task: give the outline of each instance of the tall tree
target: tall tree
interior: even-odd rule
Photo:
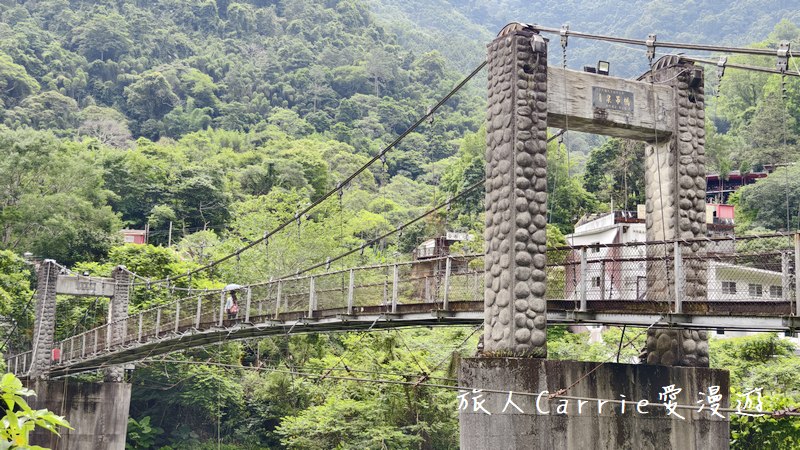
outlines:
[[[30,251],[39,257],[53,258],[67,264],[80,260],[98,258],[104,255],[113,243],[119,239],[116,234],[120,227],[119,219],[107,204],[108,192],[103,188],[102,173],[93,165],[91,153],[79,144],[59,142],[51,133],[22,129],[14,131],[0,127],[0,150],[4,156],[0,161],[0,223],[2,247],[20,252]]]

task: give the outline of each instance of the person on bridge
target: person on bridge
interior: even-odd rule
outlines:
[[[225,306],[225,310],[228,316],[228,320],[233,320],[237,318],[239,306],[238,308],[238,302],[235,290],[228,291],[228,297]]]

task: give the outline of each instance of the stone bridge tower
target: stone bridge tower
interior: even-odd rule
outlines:
[[[665,314],[681,312],[682,300],[705,300],[706,265],[700,258],[706,246],[693,240],[705,236],[705,175],[703,70],[678,57],[661,58],[640,80],[635,81],[547,66],[547,42],[532,25],[509,24],[488,47],[488,112],[487,116],[484,347],[479,357],[462,360],[458,384],[470,390],[460,392],[460,443],[462,449],[516,448],[521,449],[650,448],[728,449],[729,429],[728,420],[688,413],[684,420],[674,420],[658,401],[662,388],[680,386],[682,403],[693,404],[709,386],[719,386],[719,393],[728,393],[728,372],[708,368],[708,345],[706,332],[675,329],[649,329],[644,365],[547,360],[546,295],[547,126],[646,141],[647,239],[647,257],[647,301],[661,305]],[[644,400],[661,408],[626,415],[625,403],[605,410],[602,405],[621,398]],[[599,401],[586,412],[565,398]]]
[[[545,296],[547,185],[547,41],[537,34],[522,33],[514,35],[501,36],[490,45],[488,61],[489,79],[489,115],[487,123],[486,178],[485,188],[486,226],[484,351],[488,354],[546,357],[546,307]]]

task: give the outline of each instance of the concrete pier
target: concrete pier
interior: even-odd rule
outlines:
[[[29,404],[34,409],[47,409],[59,415],[65,416],[75,430],[62,430],[61,437],[44,430],[35,431],[30,437],[33,444],[56,450],[124,450],[131,393],[131,385],[127,383],[79,383],[60,380],[44,381],[40,380],[27,385],[36,392],[38,396],[27,399]]]
[[[718,369],[606,363],[597,368],[599,363],[521,358],[483,357],[463,360],[459,375],[459,384],[476,390],[459,392],[460,446],[462,450],[504,449],[549,450],[622,449],[686,449],[720,450],[729,448],[729,420],[711,414],[706,394],[712,386],[719,386],[719,407],[728,407],[729,373]],[[669,414],[660,395],[671,385],[682,390],[675,394],[674,401],[681,405],[692,405],[692,409],[675,409],[684,419]],[[564,398],[547,398],[551,394],[567,388]]]

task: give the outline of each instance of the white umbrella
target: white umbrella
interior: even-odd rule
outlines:
[[[237,290],[242,288],[242,286],[237,284],[227,284],[223,289],[223,291],[232,291]]]

